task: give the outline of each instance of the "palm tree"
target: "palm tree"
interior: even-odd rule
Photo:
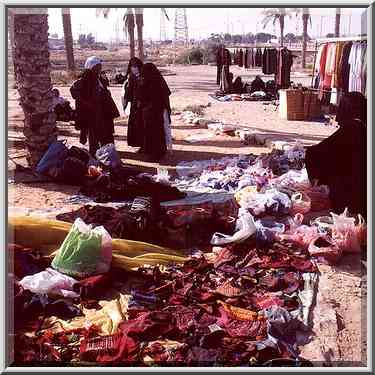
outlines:
[[[64,35],[65,47],[66,51],[67,63],[68,71],[73,72],[75,69],[75,65],[73,49],[73,39],[72,35],[71,18],[70,9],[68,8],[63,8],[61,9],[62,13],[62,19]]]
[[[123,18],[124,22],[124,29],[129,37],[130,56],[131,58],[135,56],[135,35],[134,31],[136,22],[137,27],[138,47],[138,54],[140,59],[142,60],[144,59],[143,36],[143,25],[144,27],[143,18],[143,8],[128,8]],[[106,19],[108,16],[111,8],[97,8],[96,12],[98,17],[101,13]],[[164,8],[161,9],[167,19],[169,20],[168,16]]]
[[[11,9],[8,9],[8,16],[7,14],[8,22],[8,28],[9,40],[9,44],[11,55],[12,63],[14,68],[14,15]]]
[[[308,31],[307,33],[309,21],[311,26],[311,17],[310,13],[309,8],[296,8],[292,10],[295,12],[297,18],[300,14],[302,10],[303,31],[302,40],[302,68],[306,68],[306,51],[307,47]]]
[[[340,35],[340,26],[341,12],[341,8],[336,8],[336,12],[335,25],[335,37],[339,37]]]
[[[143,9],[141,8],[135,8],[135,16],[137,28],[138,49],[138,54],[139,58],[143,61],[144,57],[143,42]]]
[[[131,8],[127,8],[127,12],[124,16],[125,28],[127,31],[129,38],[130,58],[133,58],[135,55],[135,38],[134,27],[135,29],[134,16],[133,9]]]
[[[280,45],[283,46],[284,40],[284,34],[285,16],[291,17],[291,13],[286,11],[286,8],[270,8],[263,11],[264,18],[262,21],[264,29],[272,20],[274,26],[278,20],[279,23],[280,29]]]
[[[135,39],[134,30],[135,26],[134,17],[134,13],[132,8],[127,8],[126,13],[125,13],[123,18],[124,24],[124,28],[129,38],[130,58],[134,57],[135,55]],[[96,15],[98,16],[102,14],[104,18],[108,18],[108,16],[112,8],[97,8],[96,11]],[[143,38],[141,38],[142,40],[142,50],[143,48]],[[142,17],[142,27],[143,25],[143,15]],[[140,38],[138,36],[138,44]],[[117,10],[119,9],[115,8],[117,12]],[[139,32],[139,28],[137,31]],[[137,25],[138,27],[138,22]]]
[[[35,166],[51,143],[57,139],[56,117],[52,109],[52,86],[50,72],[51,69],[49,55],[48,34],[48,10],[44,8],[30,14],[29,8],[22,12],[20,8],[14,15],[14,53],[15,76],[20,99],[20,104],[24,113],[24,131],[26,148],[28,152],[27,160],[30,166]]]

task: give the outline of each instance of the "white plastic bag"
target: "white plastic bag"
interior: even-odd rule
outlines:
[[[73,291],[73,285],[78,282],[73,278],[63,274],[51,268],[47,268],[46,270],[36,274],[29,276],[24,277],[20,282],[20,285],[25,289],[29,290],[34,293],[41,294],[56,295],[60,295],[67,298],[76,298],[80,296]]]
[[[216,246],[220,246],[232,243],[239,243],[244,241],[249,238],[256,233],[256,227],[253,216],[245,210],[240,208],[239,215],[236,224],[236,232],[231,236],[215,232],[211,240],[211,244]]]

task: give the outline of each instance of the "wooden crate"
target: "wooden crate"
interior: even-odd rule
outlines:
[[[304,106],[305,120],[311,120],[320,116],[321,112],[321,106],[318,98],[318,94],[317,92],[308,90],[304,92]]]
[[[304,115],[304,98],[303,91],[298,89],[289,89],[285,90],[280,90],[280,100],[279,113],[280,117],[289,120],[304,120],[305,116]]]

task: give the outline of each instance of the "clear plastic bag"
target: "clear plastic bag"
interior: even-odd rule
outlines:
[[[20,282],[20,285],[25,289],[29,290],[34,293],[41,294],[56,295],[60,295],[66,298],[76,298],[80,296],[73,291],[73,287],[77,282],[74,278],[64,275],[57,271],[48,267],[46,270],[33,275],[24,277]]]
[[[91,225],[86,225],[79,217],[74,223],[65,239],[52,262],[52,267],[62,273],[77,277],[87,277],[92,275],[105,273],[109,271],[112,259],[112,242],[111,237],[104,227],[100,226],[92,229]]]

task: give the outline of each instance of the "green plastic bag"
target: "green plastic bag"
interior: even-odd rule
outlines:
[[[74,223],[52,262],[52,267],[62,273],[72,276],[81,278],[108,272],[110,268],[112,259],[112,239],[103,226],[94,228],[85,224],[79,217]]]

